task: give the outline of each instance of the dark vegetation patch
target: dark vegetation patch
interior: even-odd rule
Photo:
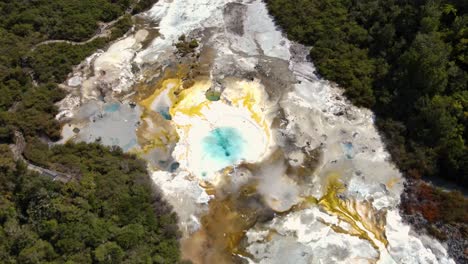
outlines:
[[[157,0],[139,0],[137,4],[134,6],[133,10],[133,14],[136,14],[144,11],[149,9],[155,4],[159,1]]]
[[[97,144],[82,144],[58,146],[43,152],[40,163],[45,163],[52,168],[64,168],[77,172],[80,176],[65,184],[52,181],[27,170],[23,164],[14,162],[6,145],[0,145],[0,259],[2,263],[63,263],[67,261],[73,263],[177,263],[179,257],[178,242],[178,231],[176,217],[158,191],[152,190],[145,163],[134,156],[125,154],[118,148],[110,149]]]
[[[177,52],[181,57],[186,56],[190,54],[195,55],[195,52],[199,45],[198,41],[195,39],[191,39],[185,36],[186,35],[181,35],[178,40],[178,42],[174,44],[177,50]]]
[[[31,67],[36,80],[41,83],[48,82],[59,83],[66,79],[67,75],[72,71],[73,66],[79,64],[83,59],[92,54],[98,49],[104,47],[108,41],[106,38],[98,38],[84,45],[76,45],[65,43],[53,43],[37,47],[34,51],[29,54],[28,62]],[[55,66],[60,64],[60,67]]]

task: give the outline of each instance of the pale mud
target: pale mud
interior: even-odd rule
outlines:
[[[141,16],[150,22],[140,22],[132,33],[92,56],[76,69],[64,86],[71,94],[59,104],[61,111],[57,118],[70,121],[63,131],[65,139],[92,141],[98,139],[105,145],[118,145],[147,159],[154,183],[159,186],[179,216],[183,238],[181,242],[183,257],[198,263],[454,263],[441,243],[429,237],[416,234],[401,219],[397,211],[404,182],[400,173],[391,162],[375,127],[372,112],[352,106],[342,95],[343,90],[316,76],[313,64],[307,60],[308,48],[289,41],[275,26],[262,1],[196,0],[161,0],[149,11]],[[201,144],[215,128],[234,127],[239,130],[239,152],[235,159],[220,160],[208,154]],[[200,46],[186,58],[178,56],[174,45],[183,34],[190,39],[197,39]],[[204,95],[209,91],[221,92],[218,101],[209,101]],[[222,137],[222,148],[232,148],[232,142]],[[112,107],[116,102],[119,106],[116,111]]]

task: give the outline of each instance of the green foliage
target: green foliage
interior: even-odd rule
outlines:
[[[398,62],[400,68],[396,74],[399,78],[397,89],[400,95],[402,101],[404,99],[412,102],[424,96],[432,96],[443,93],[448,83],[448,58],[450,53],[451,47],[442,41],[439,34],[432,33],[430,34],[417,34],[411,45],[401,56]]]
[[[2,152],[0,159],[0,241],[2,263],[42,263],[47,262],[62,263],[67,261],[78,263],[141,263],[143,259],[160,258],[166,263],[177,263],[179,258],[177,222],[174,214],[158,192],[152,189],[147,175],[145,163],[134,156],[125,154],[118,148],[106,148],[96,144],[82,144],[57,146],[42,154],[49,168],[61,168],[70,172],[74,166],[77,178],[66,184],[51,181],[47,178],[26,171],[22,165],[13,163],[9,151]],[[0,150],[7,150],[7,145],[0,145]]]
[[[37,47],[34,51],[30,53],[29,62],[35,74],[35,78],[40,82],[55,82],[59,83],[65,80],[68,74],[72,71],[72,67],[78,64],[88,56],[94,53],[94,51],[105,46],[108,41],[104,38],[98,38],[84,45],[76,45],[65,43],[53,43]],[[60,68],[56,66],[60,64]]]
[[[221,92],[209,89],[205,94],[206,98],[211,101],[219,101],[221,96]]]
[[[93,35],[97,27],[97,21],[107,22],[119,17],[130,4],[130,1],[94,0],[60,0],[50,1],[46,0],[28,1],[6,1],[2,0],[0,3],[0,25],[18,35],[25,36],[33,32],[38,32],[50,39],[63,39],[81,41],[86,39]]]
[[[97,263],[109,264],[118,263],[122,260],[124,253],[121,247],[114,242],[108,242],[99,246],[98,246],[94,252],[95,257],[97,261]]]
[[[136,14],[144,11],[149,9],[150,8],[156,3],[159,1],[157,0],[139,0],[136,5],[135,5],[133,10],[133,14]]]
[[[196,49],[199,45],[197,40],[195,39],[188,39],[185,35],[181,35],[178,40],[180,40],[178,42],[174,44],[177,49],[177,53],[181,55],[181,56],[185,56],[189,54],[193,54],[196,50]]]
[[[122,36],[132,28],[133,23],[130,15],[126,15],[115,24],[114,25],[111,31],[111,35],[109,39],[114,40]]]

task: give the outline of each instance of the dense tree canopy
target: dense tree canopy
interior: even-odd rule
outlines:
[[[15,163],[5,145],[0,145],[0,258],[1,263],[82,263],[176,263],[179,257],[177,224],[175,216],[156,190],[152,190],[144,162],[130,155],[124,155],[120,149],[109,149],[96,144],[78,144],[74,145],[57,146],[44,153],[48,166],[52,168],[61,168],[78,175],[75,179],[65,184],[54,182],[49,179],[26,170],[23,164]]]
[[[32,1],[26,0],[20,0],[18,1],[0,1],[0,23],[1,27],[19,36],[25,36],[33,33],[40,34],[43,39],[64,39],[80,41],[86,39],[96,31],[96,21],[107,22],[113,20],[119,16],[129,7],[132,2],[131,0],[41,0]]]

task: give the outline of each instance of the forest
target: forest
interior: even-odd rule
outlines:
[[[468,150],[466,146],[468,131],[468,71],[468,0],[417,0],[413,1],[393,0],[267,0],[267,5],[276,22],[292,40],[311,46],[310,55],[318,74],[344,88],[346,97],[356,105],[371,108],[376,114],[376,123],[393,160],[409,179],[435,177],[454,182],[468,188]],[[407,213],[421,213],[431,224],[440,221],[463,223],[468,223],[468,201],[458,192],[449,193],[435,189],[428,184],[414,184],[417,201],[404,207]],[[463,232],[466,238],[468,234],[466,227]]]
[[[159,190],[152,190],[145,163],[134,156],[125,154],[118,148],[107,148],[97,144],[81,144],[60,145],[42,153],[50,168],[61,169],[75,174],[76,179],[66,184],[54,181],[26,170],[24,164],[16,163],[9,154],[9,149],[4,145],[0,145],[0,238],[0,259],[2,263],[164,263],[177,263],[179,257],[178,242],[178,230],[175,212],[163,201]]]
[[[177,263],[179,259],[179,235],[176,216],[149,180],[145,163],[134,156],[125,154],[118,148],[108,148],[95,144],[68,144],[50,148],[47,144],[60,138],[60,125],[55,119],[57,109],[54,103],[62,99],[64,94],[58,87],[75,65],[111,41],[118,38],[128,31],[133,24],[129,15],[149,9],[156,0],[56,0],[16,1],[0,0],[0,263]],[[26,169],[26,164],[20,160],[16,160],[8,145],[14,143],[14,131],[22,132],[26,140],[24,156],[30,163],[72,175],[73,179],[66,183],[57,182]],[[70,42],[85,42],[98,32],[100,23],[110,22],[119,19],[110,30],[110,34],[79,45]],[[37,45],[48,40],[71,41]]]

